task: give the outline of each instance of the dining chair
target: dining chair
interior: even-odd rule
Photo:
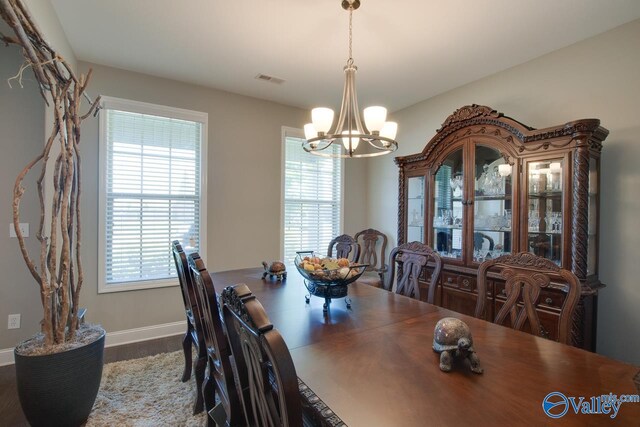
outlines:
[[[346,258],[353,262],[358,262],[360,254],[360,246],[353,237],[346,234],[343,234],[332,239],[328,246],[327,253],[327,257],[333,257],[334,249],[335,247],[335,258]]]
[[[354,238],[360,246],[361,252],[358,262],[367,265],[365,272],[357,281],[358,282],[379,288],[383,288],[385,275],[389,267],[385,263],[386,259],[385,255],[387,243],[387,236],[383,233],[377,230],[369,228],[361,231],[355,234]]]
[[[202,316],[197,304],[197,298],[191,275],[189,269],[186,255],[179,241],[176,240],[172,242],[172,251],[183,299],[187,323],[187,329],[182,341],[183,350],[185,361],[185,365],[181,381],[186,382],[190,379],[192,371],[192,346],[195,346],[197,350],[197,360],[195,368],[195,372],[196,386],[197,390],[193,413],[194,415],[200,413],[203,409],[203,400],[202,393],[200,392],[204,378],[207,358],[203,333]]]
[[[222,295],[223,317],[234,361],[233,369],[239,387],[242,391],[241,398],[247,425],[261,427],[283,426],[288,427],[301,427],[303,418],[302,407],[299,385],[294,364],[284,339],[271,323],[263,307],[245,284],[225,287]]]
[[[205,409],[210,416],[207,418],[208,426],[215,427],[216,423],[211,415],[214,408],[217,396],[224,411],[224,425],[229,427],[245,425],[239,396],[233,376],[232,363],[230,359],[231,353],[225,334],[218,302],[218,296],[211,278],[203,262],[198,253],[192,253],[188,259],[189,266],[197,293],[198,301],[198,306],[202,314],[208,366],[204,383],[201,390],[204,400]]]
[[[497,271],[505,282],[505,290],[506,300],[494,318],[494,324],[507,324],[516,330],[523,330],[527,323],[532,334],[543,337],[543,330],[536,309],[542,288],[561,287],[567,292],[560,311],[558,341],[565,344],[571,344],[571,332],[573,315],[580,297],[581,290],[579,281],[573,273],[556,265],[554,262],[527,252],[521,253],[506,255],[482,263],[478,269],[477,280],[478,295],[486,295],[487,289],[487,273],[491,270]],[[484,318],[484,311],[486,298],[478,298],[475,314],[476,318]]]
[[[396,263],[399,263],[398,275],[395,292],[407,296],[420,300],[420,296],[419,279],[423,270],[431,260],[433,263],[433,269],[429,283],[427,299],[428,303],[434,304],[435,298],[435,292],[442,268],[442,260],[438,253],[428,246],[420,242],[415,241],[400,245],[391,251],[389,264],[391,269],[388,283],[385,289],[392,291],[395,277]]]

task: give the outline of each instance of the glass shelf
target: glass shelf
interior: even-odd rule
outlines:
[[[532,198],[541,198],[558,197],[558,198],[562,196],[562,191],[547,191],[543,192],[529,193],[529,197]]]
[[[504,200],[511,200],[511,195],[507,195],[501,194],[503,195],[475,195],[475,200],[478,201],[485,201]]]
[[[529,230],[528,233],[529,234],[537,234],[535,235],[542,234],[557,235],[561,235],[562,233],[562,231],[533,231]]]
[[[506,233],[510,233],[513,231],[509,228],[501,229],[481,228],[474,228],[474,231],[477,232],[497,232]]]

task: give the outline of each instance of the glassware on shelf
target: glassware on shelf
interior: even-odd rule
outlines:
[[[539,215],[537,211],[530,210],[528,216],[528,230],[531,232],[537,232],[539,231],[540,219]]]
[[[545,218],[546,231],[549,233],[559,234],[562,230],[562,217],[561,212],[547,212]]]
[[[445,209],[441,212],[443,212],[443,225],[447,226],[452,225],[452,220],[453,222],[452,215],[452,210],[448,209]]]
[[[417,209],[413,209],[411,213],[411,220],[409,225],[416,226],[421,226],[423,221],[421,216],[418,212]]]
[[[450,178],[450,186],[452,190],[453,197],[456,198],[462,197],[463,179],[462,174],[459,173]]]
[[[503,215],[503,228],[506,229],[511,229],[512,217],[511,210],[509,209],[505,209]]]

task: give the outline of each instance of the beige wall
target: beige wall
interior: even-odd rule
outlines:
[[[281,126],[300,128],[308,120],[309,111],[197,86],[107,67],[79,62],[78,71],[83,74],[92,66],[95,72],[88,92],[93,96],[99,94],[206,112],[209,116],[208,155],[208,237],[207,265],[212,270],[259,266],[260,261],[279,259],[280,253]],[[81,304],[89,309],[88,316],[90,321],[102,323],[109,332],[183,320],[184,315],[178,287],[103,294],[97,294],[98,212],[98,119],[89,119],[84,123],[81,143],[83,156],[83,255],[85,278]],[[3,246],[0,257],[5,251],[11,261],[2,264],[3,275],[12,268],[26,273],[9,280],[15,290],[4,295],[7,287],[1,287],[3,294],[0,304],[0,349],[10,347],[35,332],[41,315],[35,286],[28,277],[20,259],[14,241]],[[362,213],[366,204],[365,162],[346,162],[344,232],[353,233],[363,228],[364,220]],[[39,111],[36,117],[20,116],[5,121],[0,115],[0,134],[3,138],[13,122],[23,123],[26,131],[33,131],[36,149],[42,142],[43,116]],[[20,161],[2,157],[11,169],[0,168],[5,195],[1,200],[10,201],[10,184],[18,171],[18,167],[33,155],[20,152]],[[22,312],[24,327],[14,334],[5,334],[3,324],[9,312]],[[21,61],[15,57],[12,64],[3,64],[2,75],[14,73]],[[29,109],[42,111],[40,99],[32,95],[26,97],[32,104]],[[5,223],[9,223],[10,203],[3,202]]]
[[[640,236],[637,220],[640,209],[640,121],[639,117],[640,83],[640,19],[613,30],[422,102],[393,114],[399,125],[397,156],[419,152],[449,114],[462,105],[474,103],[488,105],[529,125],[539,128],[560,124],[573,119],[595,117],[610,131],[602,152],[602,173],[600,278],[608,287],[601,292],[599,304],[598,335],[598,352],[640,365],[640,264],[637,260]],[[369,223],[396,238],[397,233],[397,168],[388,157],[371,161],[368,165],[369,193]],[[415,84],[430,84],[426,81]]]

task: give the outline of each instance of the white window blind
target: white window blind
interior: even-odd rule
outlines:
[[[305,250],[313,250],[325,255],[330,241],[340,234],[342,214],[342,158],[326,158],[312,155],[304,151],[302,147],[303,138],[285,135],[284,140],[284,198],[283,217],[284,221],[283,258],[285,262],[292,262],[296,255],[296,251]],[[340,148],[334,145],[327,149],[339,152]]]
[[[103,173],[103,207],[101,228],[103,232],[102,255],[102,291],[151,287],[175,283],[176,272],[171,252],[171,242],[179,239],[186,251],[200,251],[202,214],[202,164],[203,122],[142,113],[135,106],[129,111],[107,107],[102,111]]]

